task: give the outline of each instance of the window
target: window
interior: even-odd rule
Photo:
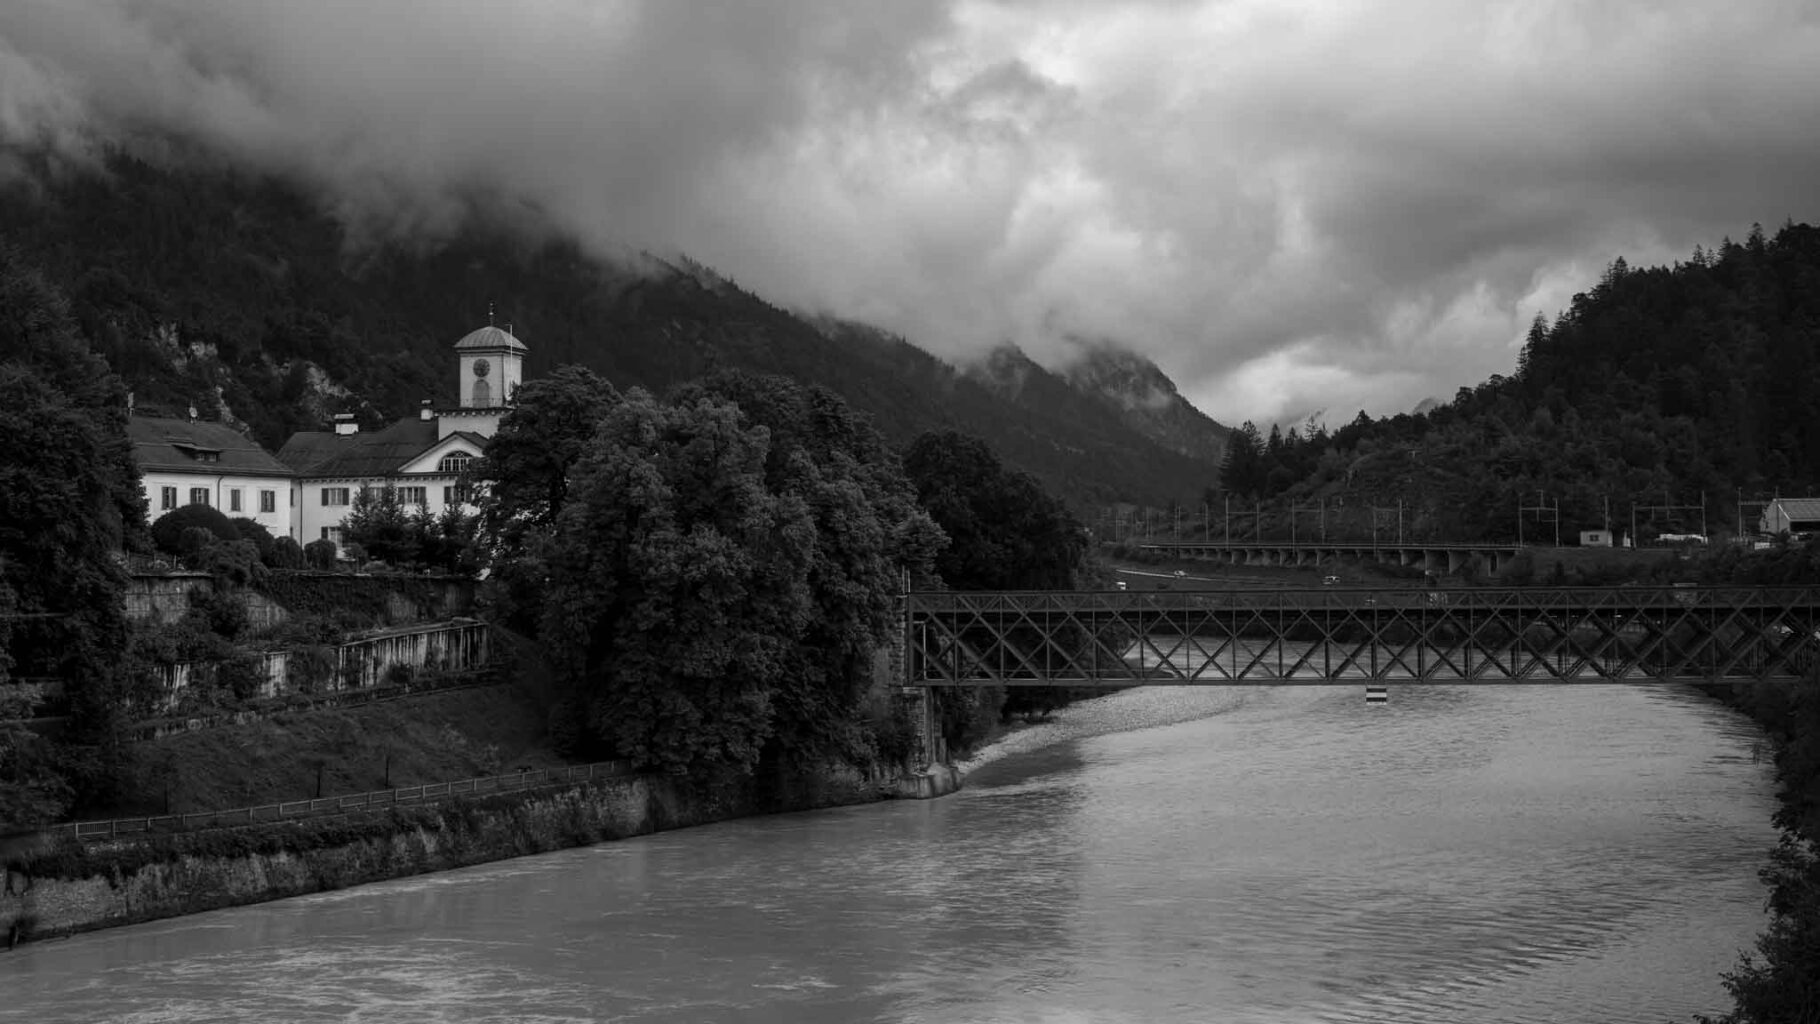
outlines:
[[[242,490],[239,488],[232,488],[229,492],[229,510],[232,512],[238,512],[242,511]]]
[[[443,491],[443,501],[445,505],[463,504],[469,501],[469,489],[461,486],[444,486]]]
[[[321,527],[320,539],[329,540],[339,544],[342,538],[342,528],[338,526],[334,527]]]
[[[476,380],[473,385],[472,392],[472,407],[483,408],[492,406],[490,383],[484,380]]]
[[[321,505],[326,506],[346,506],[350,504],[349,493],[349,488],[345,487],[331,488],[324,487],[321,491]]]
[[[209,505],[209,489],[205,487],[192,487],[189,492],[189,504],[196,505]]]
[[[473,458],[469,452],[458,450],[445,455],[438,463],[438,472],[448,474],[457,474],[465,472]]]
[[[171,510],[177,508],[177,499],[178,489],[174,486],[162,486],[161,491],[160,506],[161,510]]]
[[[404,505],[418,505],[425,504],[427,500],[427,488],[422,486],[402,486],[397,489],[398,501]]]
[[[276,509],[275,495],[275,491],[262,489],[260,492],[260,513],[274,513]]]

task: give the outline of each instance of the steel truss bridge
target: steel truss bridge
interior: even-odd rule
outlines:
[[[1820,587],[1629,587],[1521,588],[1234,590],[1127,592],[914,592],[906,594],[901,683],[910,687],[1061,684],[1073,686],[1416,683],[1559,683],[1808,680],[1820,659]]]

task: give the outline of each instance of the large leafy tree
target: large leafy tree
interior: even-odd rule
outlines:
[[[871,680],[871,658],[891,620],[904,573],[926,574],[935,551],[944,543],[938,528],[919,506],[897,458],[869,421],[827,388],[802,385],[782,377],[728,371],[684,387],[671,397],[681,407],[717,400],[737,405],[745,422],[769,433],[764,472],[768,490],[804,503],[815,527],[817,544],[801,568],[813,610],[790,655],[791,667],[773,690],[776,731],[771,748],[784,760],[795,764],[830,758],[851,761],[863,758],[866,744],[854,712]]]
[[[525,635],[535,636],[540,628],[542,591],[548,574],[545,558],[558,518],[567,502],[573,473],[606,414],[620,402],[620,396],[609,382],[581,366],[561,366],[548,376],[522,384],[515,394],[515,405],[486,447],[486,456],[468,474],[485,487],[477,529],[477,545],[490,571],[487,592],[497,622]]]
[[[71,764],[78,781],[93,791],[105,787],[124,753],[116,729],[126,704],[129,675],[121,666],[127,631],[123,602],[126,575],[119,555],[124,548],[145,548],[144,504],[125,431],[125,387],[79,338],[63,299],[10,248],[0,244],[0,433],[8,438],[8,456],[0,462],[0,586],[10,591],[14,618],[6,646],[14,675],[53,678],[62,684],[70,712]]]
[[[517,388],[514,405],[488,444],[485,459],[471,471],[473,476],[486,482],[488,499],[483,505],[481,530],[490,542],[510,552],[519,548],[531,534],[549,529],[560,514],[570,491],[570,476],[605,414],[621,400],[610,382],[583,367],[567,365]]]
[[[1087,547],[1087,532],[1061,501],[1046,492],[1031,476],[1004,466],[990,447],[979,438],[953,432],[922,434],[908,448],[903,463],[921,504],[951,540],[935,564],[944,583],[956,589],[1071,589],[1077,585]]]
[[[537,548],[544,573],[540,636],[587,732],[644,764],[706,779],[750,773],[769,751],[782,761],[864,756],[856,711],[869,678],[871,649],[883,639],[901,564],[926,562],[940,535],[913,505],[882,444],[832,396],[773,379],[725,377],[686,389],[668,404],[636,389],[606,412],[569,475],[563,504]],[[750,416],[730,396],[754,406]]]
[[[1082,582],[1089,535],[1062,502],[1045,492],[1035,480],[1003,465],[986,442],[962,433],[928,433],[913,441],[903,460],[920,502],[951,540],[936,562],[937,570],[946,584],[957,589],[1074,589]],[[943,732],[950,744],[964,749],[981,740],[997,716],[1046,712],[1067,702],[1071,693],[1063,687],[1015,687],[1010,692],[991,687],[937,690]],[[1032,649],[1040,645],[1035,637],[1014,630],[1006,642]],[[999,642],[994,638],[980,637],[979,643]]]

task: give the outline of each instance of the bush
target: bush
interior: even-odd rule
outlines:
[[[252,541],[237,540],[230,543],[211,542],[207,547],[184,560],[190,568],[207,572],[220,583],[235,586],[247,586],[263,579],[266,572]]]
[[[190,610],[207,630],[229,640],[237,639],[247,627],[249,619],[244,602],[235,595],[213,587],[198,586],[191,588],[188,595]]]
[[[183,528],[179,536],[176,550],[188,568],[198,568],[197,562],[201,559],[204,553],[221,542],[212,532],[205,528],[197,526]]]
[[[240,656],[222,662],[218,665],[216,673],[216,685],[231,694],[235,701],[243,702],[258,696],[265,679],[260,659],[250,656]]]
[[[286,686],[292,693],[313,694],[334,689],[336,665],[336,655],[334,647],[324,644],[315,644],[292,649],[288,654],[286,662]]]
[[[305,545],[303,551],[309,567],[321,570],[334,569],[337,560],[338,550],[336,545],[332,540],[320,539]]]
[[[173,554],[183,554],[183,532],[190,528],[201,528],[221,541],[234,541],[241,538],[231,519],[215,508],[204,504],[190,504],[166,513],[153,523],[150,529],[153,541],[159,550]]]
[[[266,562],[271,568],[287,570],[301,569],[305,563],[304,550],[295,539],[287,536],[275,538],[270,552],[266,557]]]
[[[251,518],[240,517],[229,520],[236,530],[239,539],[251,542],[255,545],[260,559],[268,564],[277,540],[266,527]]]
[[[873,742],[879,762],[892,766],[907,766],[916,750],[918,741],[917,725],[906,700],[892,699],[887,710],[880,720],[872,722]]]

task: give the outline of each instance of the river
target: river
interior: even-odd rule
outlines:
[[[1155,689],[1124,692],[1066,710],[1061,720],[1012,737],[952,797],[738,821],[458,871],[95,933],[0,953],[0,1019],[48,1022],[348,1021],[951,1022],[1678,1022],[1728,1005],[1718,977],[1766,924],[1756,873],[1773,841],[1771,771],[1750,724],[1679,686],[1393,687],[1389,705],[1365,706],[1360,688]]]

